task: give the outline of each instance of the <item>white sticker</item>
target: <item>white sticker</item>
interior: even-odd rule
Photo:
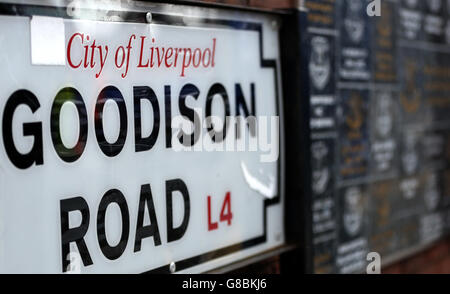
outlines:
[[[31,45],[32,65],[65,65],[65,38],[64,23],[62,18],[51,17],[33,16],[30,23],[31,37]]]
[[[267,186],[261,181],[250,173],[247,168],[244,162],[241,162],[241,168],[244,175],[244,178],[251,189],[258,192],[265,197],[269,199],[274,199],[277,193],[277,188],[275,184],[275,181],[273,176],[269,176],[269,185]]]

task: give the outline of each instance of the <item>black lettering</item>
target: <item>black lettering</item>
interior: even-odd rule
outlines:
[[[23,126],[23,136],[33,136],[34,140],[32,148],[27,154],[23,154],[18,151],[14,144],[12,129],[13,116],[16,109],[23,104],[29,107],[33,114],[40,108],[40,103],[34,94],[27,90],[18,90],[11,95],[6,103],[3,116],[3,139],[6,152],[11,162],[19,169],[26,169],[30,167],[35,163],[37,165],[42,165],[44,162],[43,157],[42,122],[24,123]]]
[[[84,265],[85,267],[93,264],[92,260],[85,242],[84,237],[88,230],[90,219],[88,203],[81,197],[74,197],[76,198],[65,199],[60,201],[61,236],[62,264],[62,272],[66,272],[70,262],[68,258],[70,251],[70,243],[75,242]],[[70,228],[69,221],[69,213],[74,211],[80,211],[82,216],[80,227]]]
[[[172,242],[181,239],[186,232],[190,216],[190,200],[189,195],[186,184],[180,179],[166,181],[166,205],[167,227],[167,234],[168,242]],[[184,214],[182,224],[177,228],[173,228],[173,192],[178,191],[182,194],[184,203]]]
[[[83,100],[80,93],[75,88],[67,87],[58,92],[52,105],[50,127],[51,125],[51,134],[53,145],[59,157],[66,162],[73,162],[80,158],[85,148],[88,134],[87,111]],[[66,102],[72,102],[76,107],[79,118],[79,136],[76,145],[70,149],[65,146],[62,141],[60,131],[60,113],[61,109]]]
[[[251,83],[250,87],[251,93],[251,114],[249,111],[247,104],[243,95],[242,89],[240,85],[236,83],[235,85],[236,109],[235,107],[236,115],[236,116],[239,120],[239,117],[243,115],[241,113],[241,109],[243,110],[244,118],[249,118],[249,116],[256,117],[255,93],[255,87],[254,83]],[[255,127],[249,124],[247,124],[249,128],[251,136],[255,136],[256,135],[256,131]],[[236,138],[240,138],[240,130],[238,126],[236,134]]]
[[[172,120],[171,111],[171,87],[166,85],[164,88],[165,90],[165,123],[166,143],[166,148],[172,148],[172,123],[171,118]]]
[[[100,148],[105,155],[109,157],[113,157],[119,154],[122,150],[124,146],[126,140],[127,132],[127,115],[125,102],[123,97],[120,91],[116,87],[112,86],[106,86],[100,93],[97,100],[95,110],[95,131],[98,143]],[[109,100],[113,100],[117,105],[119,110],[120,120],[120,132],[117,141],[113,143],[108,143],[104,135],[103,126],[103,111],[105,103]]]
[[[149,151],[155,144],[157,140],[159,132],[160,124],[160,111],[158,101],[156,95],[150,87],[144,86],[143,86],[133,88],[134,96],[134,102],[135,124],[135,152]],[[153,129],[150,135],[146,138],[142,138],[141,123],[141,100],[147,99],[151,103],[153,111]]]
[[[141,189],[139,204],[135,241],[134,252],[137,252],[141,250],[141,245],[142,239],[153,236],[155,246],[161,245],[161,240],[157,220],[150,185],[148,184],[142,186]],[[147,208],[149,212],[150,224],[151,225],[143,226],[145,209],[145,204],[147,204]]]
[[[210,135],[213,142],[221,142],[225,140],[228,128],[228,123],[227,119],[230,115],[230,106],[229,102],[228,95],[224,86],[220,83],[216,83],[209,89],[206,102],[205,116],[207,120],[211,117],[212,107],[212,103],[215,96],[218,95],[222,98],[223,104],[224,102],[225,116],[223,122],[222,131],[219,133],[216,132],[212,123],[207,127],[208,132]]]
[[[197,100],[200,94],[199,89],[195,85],[191,84],[187,84],[180,90],[179,102],[179,106],[180,114],[190,121],[194,124],[194,130],[191,135],[186,134],[181,130],[178,136],[180,143],[187,147],[193,146],[198,140],[200,136],[200,123],[201,123],[199,115],[192,109],[186,105],[186,98],[190,96]],[[186,137],[190,136],[189,140],[184,140],[184,138],[188,138]]]
[[[105,257],[111,260],[115,260],[119,258],[123,253],[127,245],[129,234],[129,215],[128,206],[125,197],[119,190],[113,189],[106,192],[102,198],[98,208],[97,221],[97,235],[100,248]],[[106,232],[105,223],[106,211],[108,207],[111,203],[116,203],[119,207],[121,212],[122,226],[122,231],[121,235],[120,240],[116,246],[112,246],[108,244],[106,237]]]

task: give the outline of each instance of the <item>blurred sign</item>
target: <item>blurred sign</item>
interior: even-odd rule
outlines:
[[[71,272],[82,273],[197,272],[209,270],[282,245],[284,241],[280,176],[278,107],[279,99],[277,68],[279,56],[277,44],[278,34],[273,16],[190,9],[188,14],[175,14],[186,8],[171,6],[170,15],[166,6],[152,6],[151,18],[143,8],[116,11],[114,22],[95,20],[90,12],[87,19],[71,19],[64,7],[1,4],[3,13],[0,17],[0,85],[2,125],[2,143],[0,149],[0,272],[55,273]],[[256,117],[257,129],[250,121]],[[207,121],[212,115],[220,120]],[[19,10],[23,15],[13,15]]]
[[[379,252],[383,263],[395,260],[401,254],[422,248],[446,235],[450,225],[448,216],[450,211],[448,185],[450,122],[448,115],[450,104],[449,92],[450,68],[450,1],[381,1],[380,16],[369,16],[366,9],[372,1],[366,0],[327,1],[322,0],[306,0],[305,5],[308,9],[308,26],[304,27],[309,39],[310,121],[312,145],[311,195],[312,199],[312,271],[318,273],[363,273],[367,265],[367,252]],[[316,158],[317,150],[328,150],[322,156],[320,161]],[[337,74],[326,74],[330,69]]]

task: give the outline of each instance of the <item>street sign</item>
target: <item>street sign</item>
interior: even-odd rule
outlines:
[[[277,20],[275,16],[168,5],[125,7],[78,8],[14,4],[1,4],[0,27],[0,108],[2,137],[0,151],[0,272],[53,273],[87,273],[204,272],[284,245],[283,210],[280,145],[282,138],[280,114],[278,31]]]

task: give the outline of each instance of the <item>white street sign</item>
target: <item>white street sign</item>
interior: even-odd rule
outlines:
[[[0,107],[2,140],[0,144],[0,272],[37,273],[93,273],[204,272],[280,246],[284,243],[280,145],[280,110],[278,31],[273,25],[274,18],[265,15],[228,13],[206,9],[187,9],[185,14],[171,14],[170,6],[157,6],[152,12],[152,22],[147,24],[144,10],[121,11],[118,21],[100,21],[70,18],[62,9],[33,10],[32,6],[20,5],[25,15],[0,15]],[[224,119],[212,123],[217,137],[212,137],[204,120],[211,115]],[[252,131],[240,118],[257,116],[257,128]],[[190,136],[194,120],[201,123],[199,136]],[[1,11],[12,11],[13,4],[1,4],[6,8]],[[179,123],[188,124],[181,130]]]

